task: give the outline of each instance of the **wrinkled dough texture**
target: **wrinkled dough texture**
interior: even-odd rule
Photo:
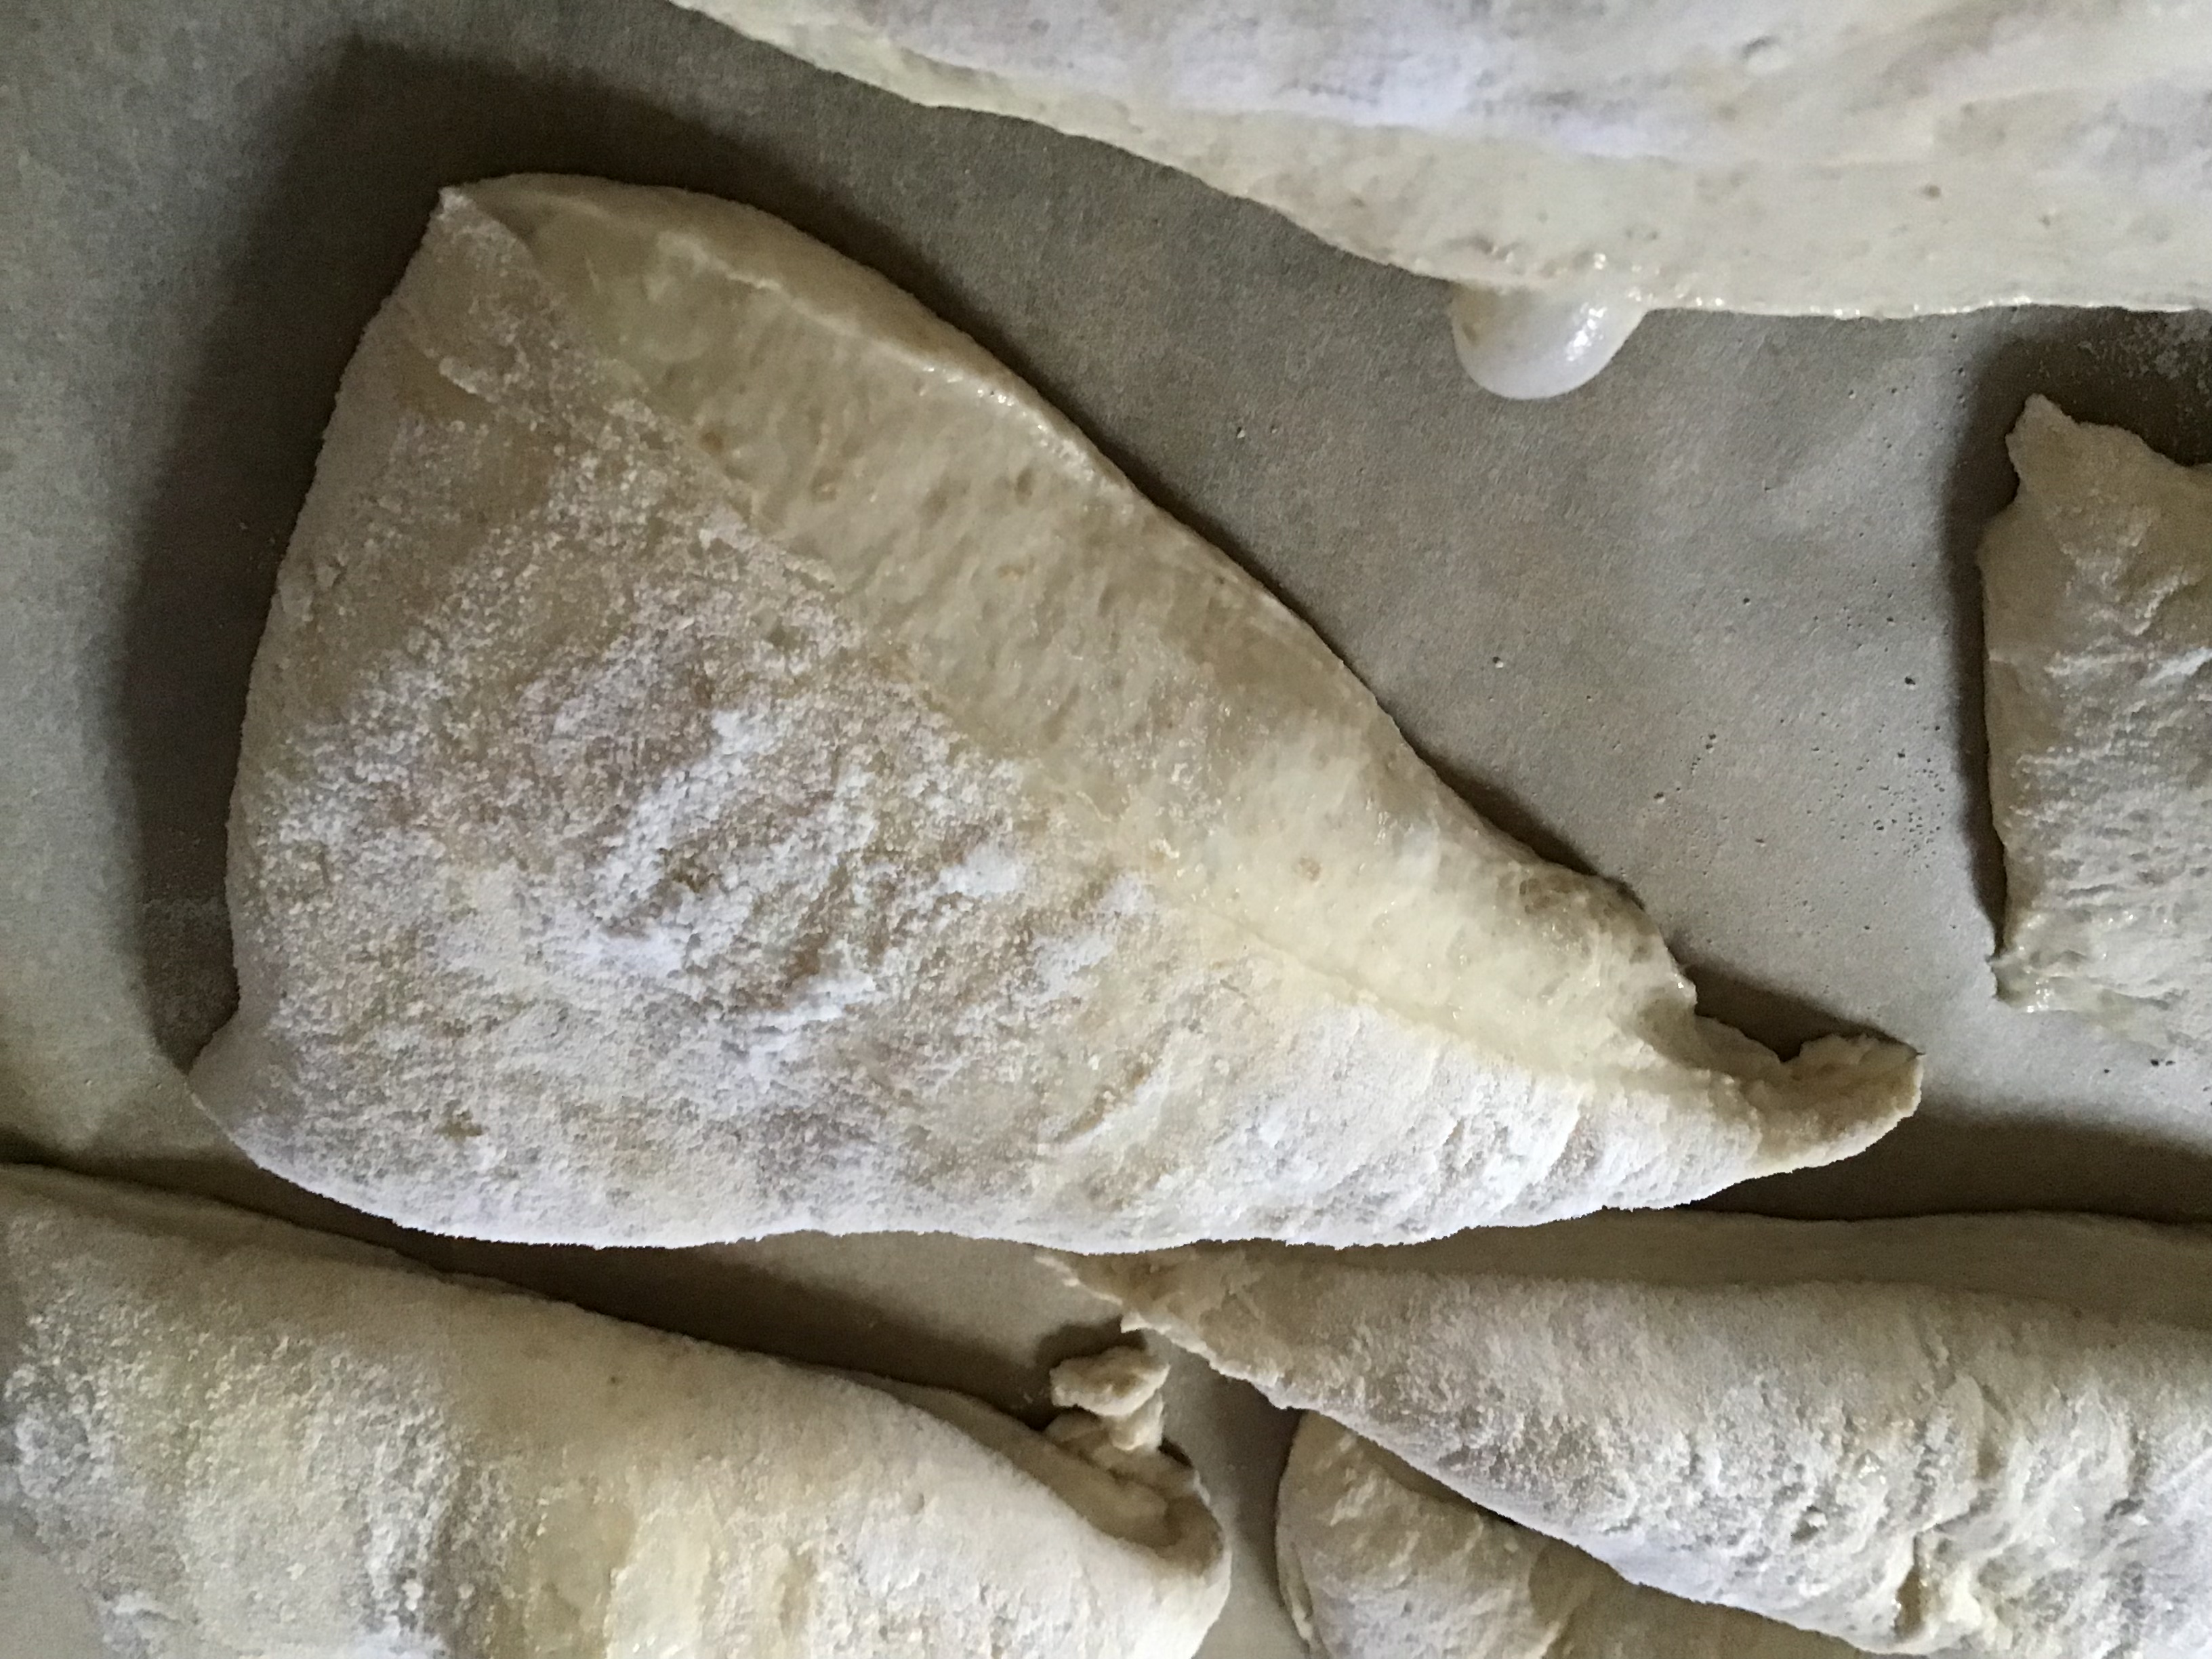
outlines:
[[[348,372],[255,668],[233,812],[229,890],[241,1007],[194,1071],[195,1091],[252,1156],[306,1186],[416,1226],[496,1237],[671,1244],[791,1230],[941,1230],[1099,1249],[1233,1236],[1376,1242],[1684,1198],[1858,1150],[1913,1107],[1917,1062],[1894,1044],[1826,1039],[1790,1063],[1705,1020],[1649,921],[1608,886],[1541,861],[1478,818],[1419,763],[1372,698],[1314,635],[1231,562],[1149,505],[1024,386],[894,289],[770,218],[726,203],[582,180],[517,179],[453,192]]]
[[[122,1658],[633,1659],[635,1656],[1097,1656],[1182,1659],[1195,1650],[1226,1594],[1221,1538],[1189,1472],[1157,1452],[1109,1475],[971,1401],[882,1386],[662,1334],[478,1282],[444,1279],[374,1251],[214,1206],[37,1171],[0,1170],[0,1413],[7,1436],[0,1498],[97,1601],[109,1650]]]
[[[2190,308],[2212,295],[2212,222],[2199,210],[2201,158],[2212,141],[2212,5],[2036,0],[1994,8],[1979,0],[1598,0],[1595,4],[1468,7],[1449,1],[1045,0],[982,8],[919,0],[679,0],[794,55],[921,101],[1014,115],[1118,145],[1264,204],[1350,252],[1461,283],[1504,288],[1602,289],[1645,305],[1899,316],[2025,301]]]
[[[2023,1008],[2069,1010],[2157,1048],[2212,1047],[2212,475],[2169,462],[2126,432],[2075,423],[2040,397],[2031,401],[2008,441],[2021,485],[2015,502],[1991,523],[1982,547],[1991,805],[2006,856],[2007,899],[2003,946],[1994,964],[2002,995]]]
[[[1485,1512],[1328,1419],[1309,1414],[1293,1441],[1277,1505],[1279,1577],[1316,1659],[1857,1659],[1858,1649],[1738,1611],[1704,1605],[1632,1584],[1589,1555]]]
[[[1632,1583],[1764,1615],[1866,1650],[1972,1659],[2197,1659],[2212,1647],[2212,1237],[2200,1231],[2049,1215],[1826,1224],[1677,1213],[1597,1218],[1399,1249],[1328,1252],[1257,1244],[1070,1261],[1073,1278],[1285,1407],[1324,1413],[1486,1509],[1597,1556]]]

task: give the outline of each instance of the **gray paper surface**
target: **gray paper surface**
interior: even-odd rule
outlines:
[[[1436,284],[1339,254],[1267,213],[1107,149],[988,118],[924,110],[805,69],[658,0],[581,3],[0,0],[0,1127],[21,1153],[220,1193],[373,1236],[398,1237],[243,1170],[191,1104],[179,1069],[228,1012],[222,832],[248,665],[339,374],[362,325],[404,264],[441,184],[522,169],[568,170],[703,190],[760,205],[887,273],[1035,381],[1159,501],[1218,541],[1313,622],[1475,804],[1544,851],[1622,881],[1658,916],[1717,1014],[1782,1047],[1839,1026],[1875,1026],[1927,1052],[1929,1099],[1919,1117],[1859,1160],[1738,1190],[1723,1203],[1809,1215],[2039,1205],[2212,1218],[2212,1070],[1998,1004],[1985,967],[2002,877],[1982,783],[1974,540],[2012,489],[2001,437],[2031,390],[2081,417],[2125,423],[2185,462],[2212,459],[2212,334],[2204,319],[2027,310],[1890,324],[1661,315],[1593,386],[1549,404],[1501,403],[1461,377]],[[948,1240],[802,1238],[684,1253],[523,1251],[408,1239],[414,1251],[709,1337],[960,1387],[1034,1414],[1050,1360],[1097,1344],[1111,1328],[1016,1247]],[[1288,1423],[1243,1389],[1182,1368],[1170,1426],[1224,1501],[1240,1540],[1237,1595],[1207,1654],[1271,1659],[1298,1651],[1272,1590],[1271,1499]],[[61,1659],[82,1610],[11,1617],[12,1595],[52,1595],[0,1557],[0,1656]]]

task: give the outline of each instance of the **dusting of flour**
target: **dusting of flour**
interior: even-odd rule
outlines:
[[[1912,1103],[1911,1057],[1869,1041],[1821,1045],[1792,1064],[1703,1024],[1650,921],[1603,884],[1545,864],[1476,818],[1412,754],[1371,697],[1313,635],[1218,554],[1144,501],[1027,389],[901,295],[765,216],[674,193],[528,178],[455,191],[349,369],[255,671],[233,815],[231,893],[241,1008],[194,1070],[198,1094],[255,1158],[318,1191],[422,1228],[509,1239],[672,1244],[788,1231],[939,1230],[1106,1249],[1226,1235],[1383,1243],[1620,1205],[1665,1204],[1863,1145]]]

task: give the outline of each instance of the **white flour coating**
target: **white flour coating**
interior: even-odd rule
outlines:
[[[2212,1232],[2054,1214],[1818,1224],[1680,1212],[1591,1217],[1530,1230],[1484,1230],[1406,1249],[1329,1251],[1261,1243],[1066,1261],[1073,1279],[1119,1304],[1130,1328],[1154,1329],[1286,1407],[1322,1413],[1489,1510],[1593,1555],[1638,1585],[1763,1615],[1868,1651],[1975,1659],[2203,1659],[2212,1638]]]
[[[794,1655],[1188,1659],[1226,1595],[1224,1543],[1189,1469],[1158,1452],[1115,1457],[1110,1472],[964,1397],[832,1374],[663,1334],[482,1283],[442,1278],[378,1251],[205,1203],[26,1169],[0,1170],[0,1506],[92,1596],[114,1659],[778,1659]]]
[[[2212,474],[2170,463],[2126,432],[2075,423],[2041,398],[2031,399],[2008,443],[2021,485],[2015,502],[1991,523],[1982,546],[1991,803],[2007,864],[2004,943],[1994,965],[2002,996],[2021,1007],[2072,1011],[2150,1047],[2212,1049]]]
[[[2212,0],[1579,0],[1575,4],[1470,4],[1456,0],[1022,0],[981,6],[945,0],[678,0],[795,56],[918,100],[1024,118],[1116,145],[1263,204],[1349,252],[1464,285],[1457,319],[1464,362],[1484,385],[1510,396],[1551,396],[1596,373],[1648,308],[1683,306],[1785,314],[1910,315],[2027,301],[2184,309],[2212,304],[2212,217],[2203,211],[2212,131]]]
[[[1278,1575],[1297,1623],[1317,1659],[1857,1659],[1858,1649],[1735,1610],[1691,1601],[1632,1584],[1589,1555],[1486,1512],[1327,1418],[1308,1414],[1295,1436],[1277,1501]]]
[[[1242,1235],[1361,1243],[1682,1199],[1858,1150],[1913,1106],[1917,1062],[1894,1044],[1826,1039],[1790,1063],[1693,1013],[1693,996],[1648,920],[1607,885],[1546,864],[1481,822],[1433,776],[1326,646],[1226,559],[1146,502],[1032,392],[902,294],[775,221],[726,203],[579,180],[518,179],[453,191],[349,370],[256,666],[232,819],[231,907],[242,1003],[193,1073],[196,1091],[252,1156],[304,1185],[414,1226],[506,1238],[672,1244],[790,1231],[939,1230],[1099,1249]]]

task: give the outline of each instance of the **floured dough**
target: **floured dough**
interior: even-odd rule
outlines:
[[[2021,484],[2016,501],[1991,523],[1982,548],[1991,799],[2008,872],[2005,937],[1995,966],[2002,996],[2021,1007],[2069,1010],[2156,1048],[2212,1048],[2212,474],[2170,463],[2124,431],[2076,424],[2042,398],[2032,399],[2008,442]]]
[[[1845,315],[1909,315],[2027,301],[2184,309],[2212,303],[2212,216],[2203,212],[2202,159],[2212,140],[2212,6],[2204,0],[1589,0],[1589,3],[1474,6],[1451,0],[1029,0],[982,6],[936,0],[680,0],[795,55],[919,100],[1018,116],[1120,146],[1271,206],[1342,248],[1475,289],[1455,315],[1469,368],[1492,389],[1524,397],[1567,389],[1601,368],[1646,308],[1671,306]]]
[[[1096,1249],[1229,1236],[1366,1242],[1681,1199],[1859,1150],[1914,1106],[1916,1059],[1876,1042],[1820,1041],[1790,1064],[1692,1013],[1692,994],[1645,917],[1607,885],[1546,863],[1481,822],[1416,758],[1366,690],[1259,584],[1146,501],[1033,392],[896,289],[768,216],[700,197],[572,179],[511,179],[448,194],[421,252],[349,368],[255,668],[231,823],[230,901],[242,1006],[195,1071],[195,1088],[250,1155],[305,1185],[421,1228],[510,1238],[669,1244],[792,1230],[941,1230]]]
[[[1278,1500],[1279,1579],[1316,1659],[1854,1659],[1859,1651],[1842,1643],[1732,1609],[1710,1607],[1633,1585],[1587,1554],[1483,1511],[1381,1449],[1323,1417],[1308,1414],[1294,1438]]]
[[[530,177],[449,191],[416,260],[349,367],[254,671],[231,825],[230,897],[241,1006],[194,1071],[194,1088],[253,1158],[307,1187],[422,1228],[516,1239],[671,1244],[799,1229],[945,1231],[1102,1249],[1230,1236],[1373,1242],[1683,1199],[1863,1148],[1913,1107],[1917,1061],[1893,1044],[1826,1039],[1790,1063],[1705,1020],[1649,920],[1609,886],[1546,863],[1480,821],[1418,760],[1375,701],[1315,635],[1231,562],[1157,510],[1006,369],[881,280],[758,212],[679,192]]]
[[[1595,1555],[1633,1583],[1761,1614],[1869,1650],[1974,1659],[2202,1659],[2212,1643],[2212,1233],[2088,1218],[2025,1214],[1828,1224],[1678,1212],[1595,1217],[1539,1229],[1477,1231],[1432,1245],[1335,1252],[1259,1244],[1070,1261],[1077,1280],[1121,1304],[1130,1325],[1154,1328],[1285,1407],[1325,1413],[1485,1508]]]
[[[1164,1388],[1170,1374],[1167,1362],[1135,1345],[1062,1361],[1050,1373],[1050,1392],[1054,1405],[1071,1410],[1079,1428],[1095,1421],[1103,1428],[1110,1443],[1120,1450],[1150,1450],[1162,1444],[1164,1422]]]
[[[24,1169],[0,1170],[0,1413],[10,1456],[0,1465],[0,1501],[94,1596],[117,1659],[740,1659],[834,1655],[1181,1659],[1194,1652],[1226,1595],[1223,1540],[1188,1469],[1160,1452],[1120,1455],[1109,1473],[966,1397],[816,1370],[659,1334],[495,1286],[434,1275],[386,1254],[206,1203]]]

